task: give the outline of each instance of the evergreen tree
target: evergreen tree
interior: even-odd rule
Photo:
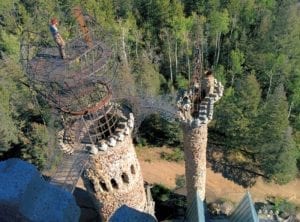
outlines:
[[[257,160],[266,176],[280,183],[285,183],[294,178],[296,171],[296,161],[297,157],[295,154],[295,144],[293,140],[291,127],[289,127],[288,114],[288,106],[283,85],[279,85],[271,95],[262,110],[258,119],[259,128],[257,148],[260,151],[257,155]]]
[[[249,146],[251,146],[251,142],[256,136],[253,131],[254,123],[256,117],[258,113],[258,108],[260,101],[260,88],[258,82],[253,74],[248,76],[247,76],[242,80],[237,82],[237,89],[233,90],[232,88],[228,89],[217,108],[216,109],[215,119],[216,121],[216,128],[220,133],[224,134],[226,138],[226,142],[231,148],[236,149],[242,149],[250,152]]]

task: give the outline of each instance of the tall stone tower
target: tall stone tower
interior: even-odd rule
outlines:
[[[188,206],[192,204],[193,198],[194,200],[197,191],[202,202],[205,198],[206,170],[206,158],[207,136],[207,124],[212,120],[214,103],[219,100],[223,93],[223,88],[222,84],[212,77],[211,79],[205,79],[201,82],[195,82],[189,91],[184,92],[182,96],[179,97],[177,104],[179,110],[178,113],[184,133],[184,146],[185,162],[186,176],[187,198]]]
[[[85,187],[95,198],[99,208],[99,212],[104,221],[108,221],[120,207],[125,206],[139,212],[148,214],[148,218],[155,218],[149,215],[154,215],[154,203],[146,194],[141,170],[134,147],[131,134],[134,126],[134,116],[115,102],[111,102],[111,90],[104,83],[101,92],[102,97],[97,98],[98,102],[81,112],[72,112],[73,115],[65,122],[67,126],[64,134],[64,138],[70,138],[67,142],[73,144],[74,147],[81,147],[90,153],[89,162],[84,174]],[[96,88],[99,90],[100,86]]]
[[[120,117],[112,134],[106,138],[102,139],[99,144],[95,144],[92,148],[94,154],[90,159],[90,167],[87,169],[85,174],[90,183],[87,187],[90,191],[92,191],[99,202],[99,210],[105,221],[109,219],[120,206],[125,205],[128,207],[133,208],[139,211],[154,214],[154,204],[151,208],[152,203],[147,202],[144,184],[139,163],[135,151],[134,146],[132,142],[131,131],[133,127],[133,115],[131,114],[128,118],[124,116]]]
[[[68,56],[64,60],[59,57],[56,47],[49,47],[50,40],[45,41],[44,35],[33,36],[35,32],[24,32],[21,45],[21,60],[31,85],[53,109],[55,114],[62,116],[61,129],[58,133],[58,146],[64,153],[64,159],[59,169],[51,179],[51,183],[62,186],[69,191],[73,192],[78,179],[85,170],[87,188],[93,193],[99,204],[99,208],[104,220],[108,220],[115,211],[122,205],[126,205],[128,209],[134,208],[137,213],[144,212],[154,215],[154,205],[151,198],[147,198],[140,168],[132,141],[131,134],[134,124],[134,116],[112,101],[111,83],[115,77],[118,64],[116,44],[112,42],[111,36],[105,35],[102,29],[92,20],[85,17],[79,7],[74,7],[73,12],[79,27],[70,28],[70,34],[76,36],[66,43],[65,51]],[[48,43],[43,45],[43,41]]]

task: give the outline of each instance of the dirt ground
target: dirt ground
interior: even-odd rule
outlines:
[[[174,162],[169,162],[160,158],[160,154],[162,151],[169,152],[170,148],[138,148],[137,151],[138,156],[142,170],[144,180],[150,183],[157,183],[162,184],[171,189],[176,188],[175,180],[177,175],[184,175],[184,161],[178,163]],[[223,177],[221,173],[215,173],[209,168],[207,168],[206,195],[207,201],[210,202],[220,198],[225,198],[235,202],[238,202],[243,196],[247,190],[241,186]],[[290,201],[295,203],[300,206],[300,179],[295,180],[287,184],[282,186],[272,183],[266,183],[259,177],[255,185],[248,189],[250,192],[252,197],[255,202],[262,201],[268,196],[278,196],[286,198]],[[181,193],[186,192],[182,188]]]

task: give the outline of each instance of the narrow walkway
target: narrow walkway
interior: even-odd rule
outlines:
[[[79,149],[74,151],[73,155],[64,154],[62,161],[57,170],[55,174],[51,177],[50,182],[51,184],[62,187],[63,189],[72,193],[74,193],[73,192],[80,177],[85,168],[86,168],[89,161],[89,155],[86,151],[82,149]]]

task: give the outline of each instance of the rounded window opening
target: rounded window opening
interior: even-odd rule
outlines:
[[[111,184],[114,189],[118,189],[119,188],[117,183],[115,179],[111,179]]]
[[[122,175],[121,175],[123,183],[127,183],[128,185],[129,182],[129,178],[127,174],[126,173],[122,173]]]
[[[99,181],[101,187],[103,191],[104,191],[108,192],[108,189],[105,182],[101,181]]]
[[[135,170],[134,166],[132,164],[130,168],[131,169],[131,173],[134,174],[136,173]]]

